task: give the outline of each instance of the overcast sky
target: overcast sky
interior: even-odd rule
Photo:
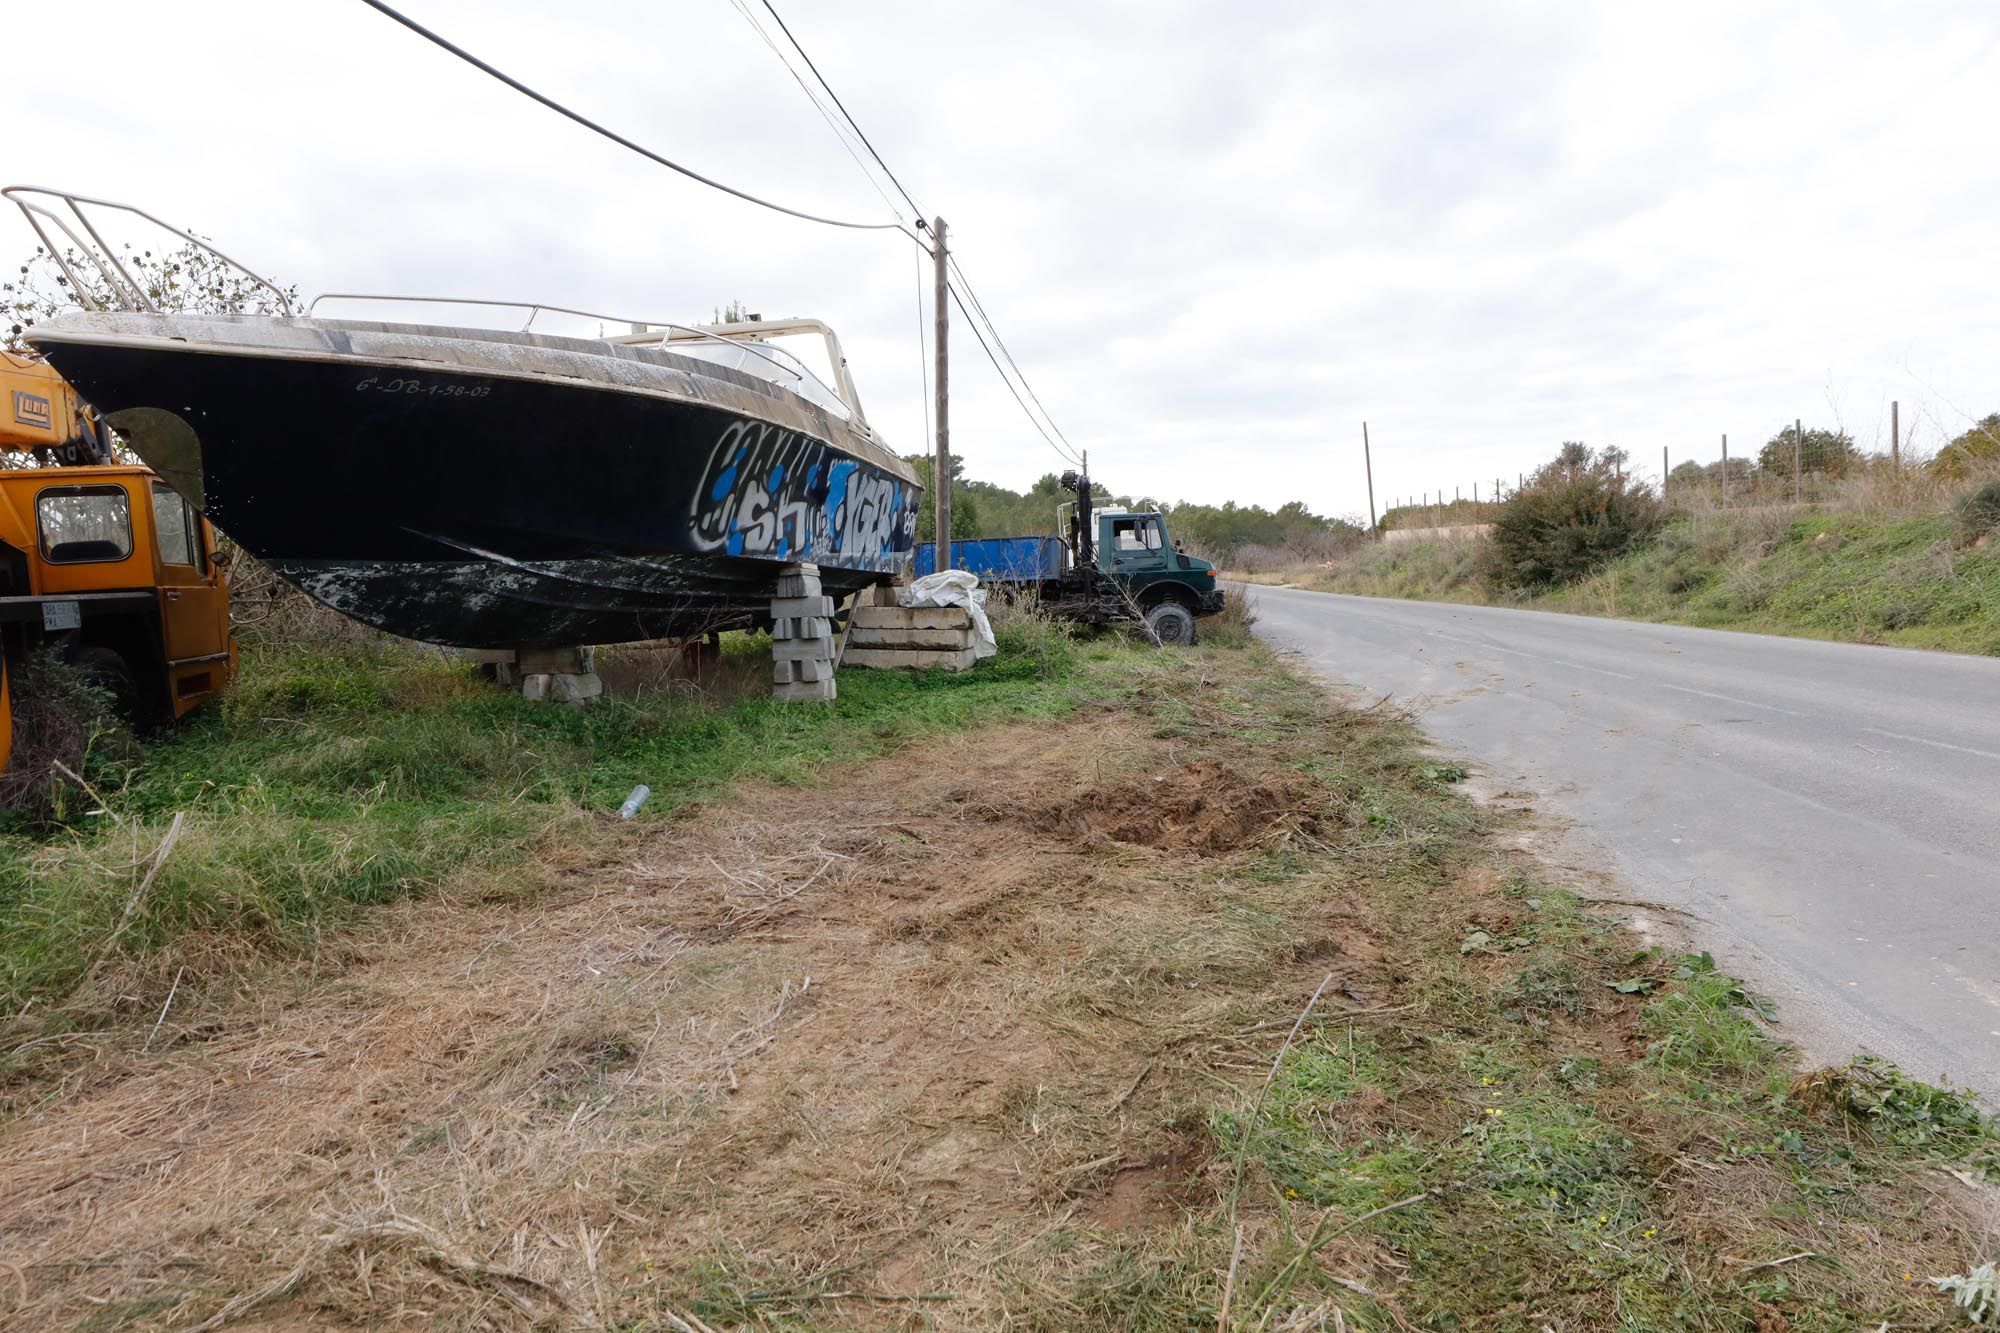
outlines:
[[[1359,423],[1371,423],[1378,501],[1532,469],[1566,439],[1625,445],[1642,466],[1753,449],[1796,415],[1886,449],[1889,400],[1900,399],[1906,434],[1931,447],[2000,404],[1994,229],[2000,214],[2000,7],[1987,0],[1656,4],[857,0],[778,0],[780,11],[920,205],[948,219],[962,263],[1044,402],[1114,490],[1365,513]],[[817,314],[841,331],[870,420],[903,453],[924,448],[917,254],[895,233],[837,231],[772,215],[689,182],[553,116],[352,0],[10,4],[2,176],[138,202],[303,290],[369,290],[541,300],[650,320],[691,320],[737,298],[758,314]],[[808,211],[890,221],[890,211],[731,0],[403,0],[399,7],[518,77],[693,168]],[[954,339],[952,442],[974,476],[1020,487],[1059,467],[962,331]],[[4,244],[25,255],[33,237],[9,215]]]

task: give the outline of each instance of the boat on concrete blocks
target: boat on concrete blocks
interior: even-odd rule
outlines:
[[[71,273],[72,291],[112,294],[121,306],[60,315],[29,330],[31,342],[149,465],[242,547],[312,597],[368,625],[412,639],[463,647],[536,648],[679,637],[753,624],[765,616],[780,569],[795,562],[817,563],[825,590],[838,596],[887,578],[908,564],[921,494],[914,473],[869,428],[834,331],[814,319],[699,326],[618,323],[632,331],[598,339],[519,331],[317,317],[321,301],[416,298],[320,297],[302,313],[268,283],[270,314],[186,314],[158,312],[106,248],[75,246],[99,265],[99,282]],[[821,340],[832,385],[771,340],[803,335]],[[557,307],[454,300],[445,304],[583,315]],[[54,196],[71,206],[123,207],[73,196]],[[38,233],[56,210],[39,208]]]

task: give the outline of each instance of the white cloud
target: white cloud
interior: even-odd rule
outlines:
[[[1360,510],[1359,421],[1377,440],[1377,498],[1514,476],[1568,438],[1623,443],[1649,468],[1660,455],[1712,457],[1720,431],[1746,452],[1792,416],[1841,421],[1873,446],[1892,397],[1932,438],[2000,405],[2000,331],[1987,316],[2000,15],[1978,0],[1780,5],[1137,3],[980,5],[894,0],[815,7],[793,0],[779,7],[917,199],[948,216],[971,277],[1055,416],[1118,490]],[[694,318],[736,297],[766,314],[817,313],[841,328],[871,417],[906,452],[922,447],[916,258],[900,237],[812,228],[715,195],[558,120],[356,3],[161,5],[83,0],[9,14],[10,49],[83,55],[10,66],[6,174],[138,201],[302,287],[535,298],[657,320]],[[406,0],[408,12],[532,83],[700,170],[803,208],[876,220],[885,207],[728,0],[657,3]],[[961,326],[955,338],[953,437],[976,475],[1020,486],[1060,463],[1021,419]]]

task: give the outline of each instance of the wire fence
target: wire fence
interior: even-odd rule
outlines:
[[[1943,491],[1959,489],[1958,484],[1908,464],[1898,449],[1890,454],[1861,454],[1844,435],[1794,426],[1753,458],[1730,452],[1726,438],[1711,458],[1676,458],[1663,448],[1656,470],[1627,456],[1618,472],[1633,487],[1650,493],[1676,511],[1801,508],[1858,504],[1885,510],[1916,512],[1936,503]],[[1468,537],[1479,535],[1495,522],[1509,498],[1534,482],[1535,472],[1517,472],[1514,478],[1498,476],[1391,498],[1378,523],[1383,532],[1423,532]]]

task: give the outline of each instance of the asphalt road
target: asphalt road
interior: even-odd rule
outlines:
[[[1429,734],[1566,815],[1638,897],[1693,915],[1695,940],[1777,1002],[1787,1033],[1823,1060],[1871,1049],[1926,1079],[1946,1078],[2000,1100],[2000,659],[1822,642],[1566,615],[1257,588],[1258,633],[1329,678],[1419,709]]]

